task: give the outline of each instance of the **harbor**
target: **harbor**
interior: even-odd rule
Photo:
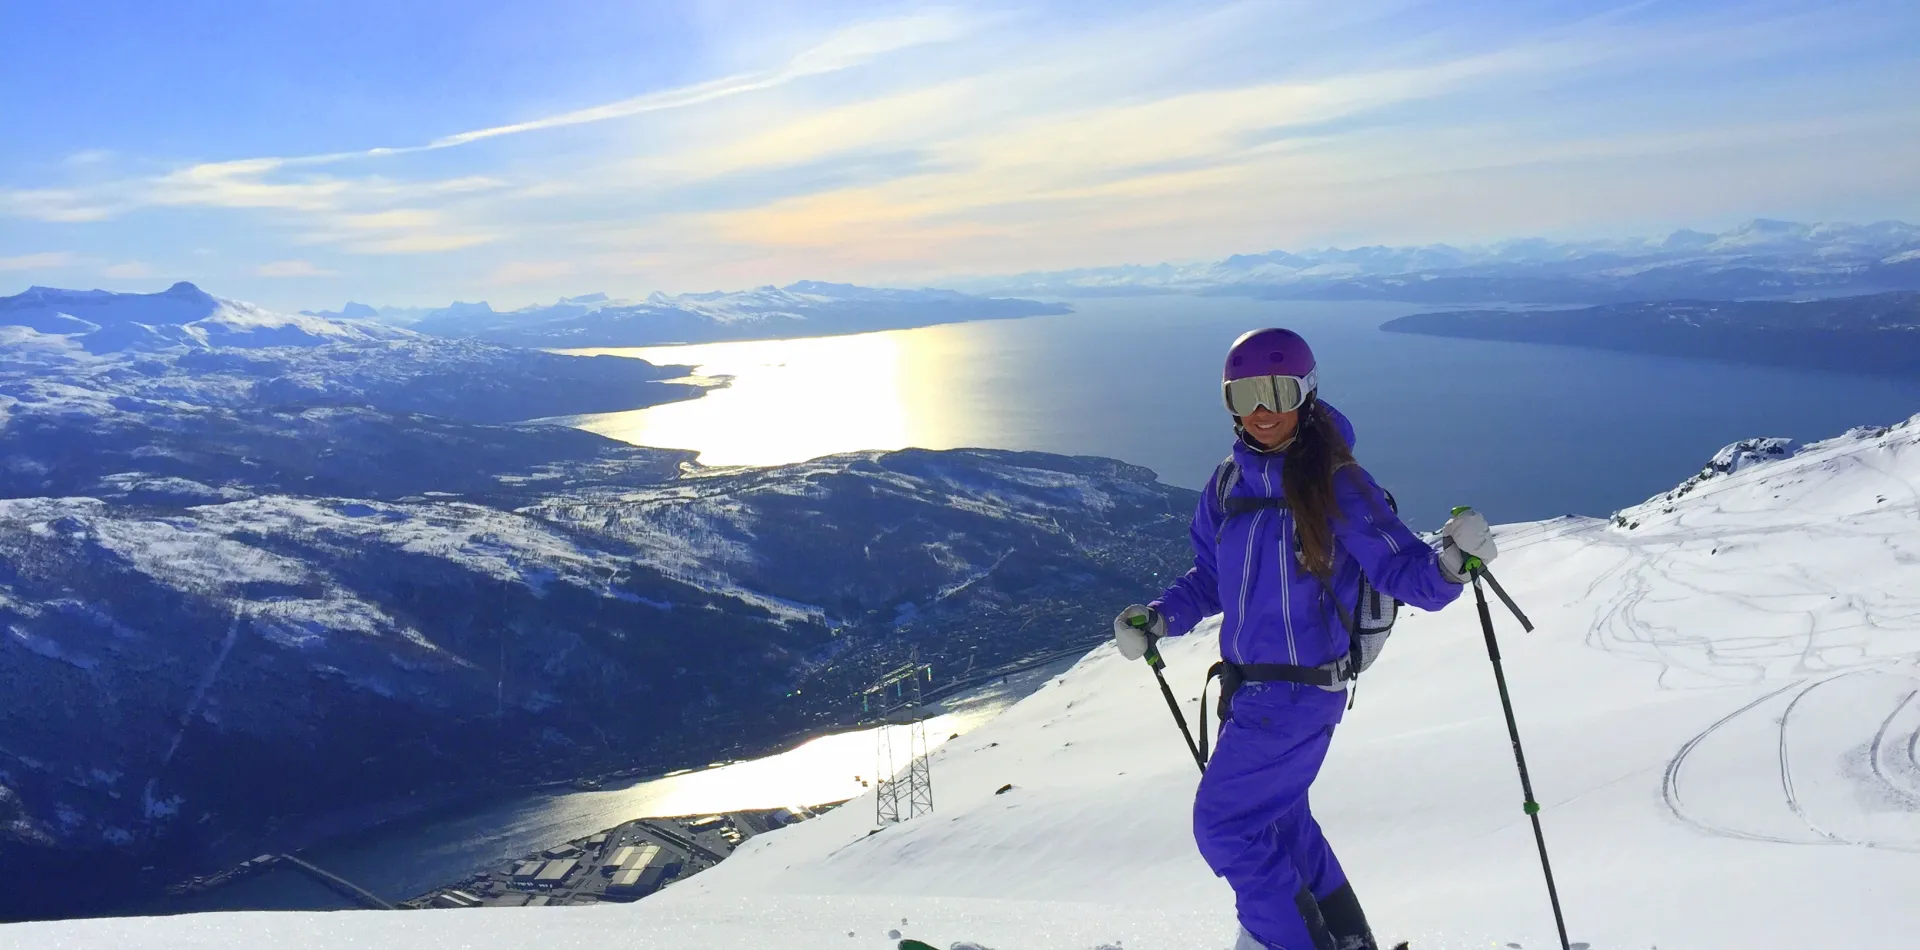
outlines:
[[[818,809],[799,807],[666,819],[641,819],[492,866],[463,879],[401,903],[400,908],[456,908],[550,906],[631,902],[716,865],[748,838],[813,817],[833,806]]]

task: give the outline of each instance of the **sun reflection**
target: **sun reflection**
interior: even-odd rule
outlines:
[[[572,417],[566,423],[637,445],[698,450],[708,465],[776,465],[853,450],[955,447],[966,411],[956,371],[978,346],[965,336],[924,327],[911,336],[899,331],[822,338],[634,348],[598,348],[561,351],[572,354],[638,357],[659,364],[691,364],[702,377],[731,377],[731,383],[694,400],[629,411]]]
[[[591,793],[571,793],[555,804],[572,809],[590,803],[599,811],[613,807],[626,817],[668,816],[831,803],[857,797],[869,788],[879,772],[875,731],[863,730],[816,738],[786,752],[758,759],[640,783],[631,787]],[[999,713],[1000,705],[984,709],[955,712],[928,718],[929,749],[940,747],[949,736],[966,733]],[[905,768],[905,760],[895,763],[896,770]]]

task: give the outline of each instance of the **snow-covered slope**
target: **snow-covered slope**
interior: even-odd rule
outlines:
[[[412,338],[411,332],[364,320],[330,319],[315,315],[278,313],[243,302],[214,297],[188,282],[178,282],[165,291],[153,294],[118,293],[100,290],[80,291],[35,286],[12,297],[0,297],[0,324],[29,327],[41,332],[75,335],[90,352],[113,352],[177,346],[212,347],[275,347]]]
[[[0,870],[16,875],[0,896],[0,920],[99,912],[196,872],[294,842],[309,821],[430,791],[536,781],[644,764],[666,767],[755,754],[807,730],[847,724],[858,713],[858,691],[911,650],[950,671],[1089,642],[1062,620],[1129,594],[1179,547],[1194,496],[1122,462],[982,450],[867,452],[770,469],[681,472],[686,453],[633,447],[561,427],[482,427],[354,409],[236,412],[180,405],[166,428],[120,397],[89,406],[86,426],[62,428],[39,404],[15,403],[0,430],[0,496],[50,481],[88,494],[0,499]]]
[[[1540,628],[1526,635],[1503,612],[1495,619],[1572,934],[1597,949],[1907,946],[1920,930],[1920,759],[1920,417],[1889,429],[1861,429],[1786,456],[1779,445],[1731,447],[1687,485],[1606,520],[1568,518],[1500,528],[1499,576]],[[1233,929],[1229,891],[1202,866],[1189,841],[1188,808],[1197,776],[1147,670],[1103,647],[1008,713],[934,753],[935,814],[875,832],[871,798],[751,842],[723,865],[630,907],[423,914],[239,914],[0,927],[0,940],[44,948],[257,946],[469,948],[708,947],[881,950],[898,930],[946,948],[964,941],[995,948],[1224,948]],[[1477,618],[1466,599],[1441,613],[1406,617],[1385,659],[1365,679],[1314,794],[1314,805],[1380,931],[1427,950],[1556,944]],[[1165,646],[1171,674],[1193,720],[1200,677],[1218,646],[1206,629]]]
[[[638,359],[569,357],[469,340],[431,337],[370,322],[273,313],[248,304],[215,298],[184,282],[163,293],[146,295],[36,288],[0,301],[0,401],[30,403],[44,412],[68,403],[73,415],[96,414],[101,404],[133,409],[125,397],[149,402],[148,409],[165,412],[168,404],[238,409],[295,405],[349,405],[491,423],[558,415],[628,409],[701,395],[703,386],[661,381],[685,374],[686,367],[657,367]]]

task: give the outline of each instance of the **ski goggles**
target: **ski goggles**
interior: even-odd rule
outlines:
[[[1282,413],[1298,410],[1315,390],[1317,383],[1316,372],[1310,372],[1303,376],[1267,375],[1228,380],[1223,383],[1223,393],[1226,406],[1234,417],[1245,417],[1261,407]]]

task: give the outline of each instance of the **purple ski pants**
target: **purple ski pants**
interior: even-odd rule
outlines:
[[[1225,878],[1235,892],[1238,920],[1248,932],[1276,950],[1315,950],[1312,935],[1296,901],[1303,886],[1318,900],[1347,884],[1346,876],[1309,809],[1308,791],[1326,756],[1338,714],[1326,715],[1327,698],[1339,702],[1344,696],[1287,685],[1249,684],[1234,698],[1232,719],[1221,729],[1215,751],[1200,782],[1194,806],[1194,833],[1200,852],[1217,876]],[[1301,696],[1300,689],[1321,693],[1318,697]]]

